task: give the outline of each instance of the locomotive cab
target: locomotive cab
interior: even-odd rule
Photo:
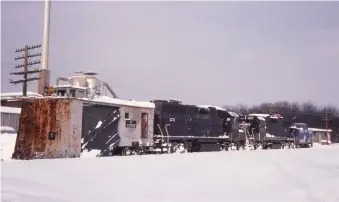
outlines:
[[[239,118],[237,114],[233,112],[227,111],[227,112],[222,118],[223,124],[222,122],[223,134],[224,134],[228,136],[232,139],[238,139],[239,137]]]
[[[294,123],[290,128],[290,138],[291,136],[294,140],[294,144],[298,147],[309,147],[313,146],[312,138],[311,137],[307,124],[303,123]]]
[[[244,135],[246,135],[255,139],[255,141],[262,141],[265,139],[266,135],[266,121],[263,117],[249,114],[251,115],[245,116],[246,115],[241,116],[240,120],[243,130]]]
[[[289,136],[289,132],[290,122],[286,120],[284,120],[282,116],[279,115],[281,114],[276,114],[266,118],[266,122],[267,130],[266,128],[267,133],[271,135],[271,136],[280,137],[287,137]]]

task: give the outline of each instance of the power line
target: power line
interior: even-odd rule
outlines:
[[[39,77],[28,78],[28,75],[36,73],[41,72],[41,69],[36,68],[32,70],[28,70],[28,67],[33,65],[40,64],[40,60],[29,61],[30,58],[41,56],[41,53],[31,53],[30,49],[31,50],[41,47],[40,43],[39,45],[35,45],[29,46],[27,45],[23,48],[17,49],[16,48],[15,53],[24,52],[24,55],[18,56],[13,59],[16,60],[24,60],[23,64],[19,64],[14,66],[14,68],[24,68],[24,70],[19,72],[11,72],[10,75],[23,75],[23,79],[15,80],[10,80],[10,83],[15,84],[23,83],[23,96],[27,96],[27,83],[30,81],[39,80]]]

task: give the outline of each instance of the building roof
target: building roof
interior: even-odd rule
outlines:
[[[80,98],[80,100],[88,101],[88,103],[95,102],[93,103],[110,104],[120,106],[127,106],[145,108],[155,108],[155,104],[151,102],[144,101],[126,100],[119,99],[106,96],[100,96],[92,99],[84,98]]]
[[[1,100],[7,100],[12,99],[23,98],[22,92],[10,92],[6,93],[0,93],[0,96]],[[33,92],[27,92],[27,97],[43,97],[43,96],[37,93]]]
[[[314,128],[308,128],[308,130],[315,132],[332,132],[332,130],[331,129],[327,129],[326,131],[326,129]]]

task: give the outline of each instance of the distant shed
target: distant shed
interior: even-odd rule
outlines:
[[[326,129],[314,128],[308,128],[308,129],[312,136],[312,141],[314,142],[323,143],[321,142],[326,142],[331,139],[330,136],[332,132],[332,130],[331,129],[327,129],[326,131]]]
[[[21,110],[21,108],[11,107],[0,106],[2,107],[0,108],[1,114],[1,126],[7,126],[13,128],[16,132],[18,131],[19,121]]]

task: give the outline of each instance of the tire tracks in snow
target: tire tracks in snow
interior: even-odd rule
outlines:
[[[306,182],[296,175],[296,174],[292,173],[285,168],[280,164],[271,159],[268,159],[268,160],[278,171],[278,172],[282,174],[288,178],[294,183],[301,189],[304,191],[305,196],[307,200],[307,202],[323,202],[324,200],[324,198],[319,198],[321,197],[316,196],[312,193],[311,188],[312,188],[310,183]],[[334,199],[335,202],[339,201],[337,197],[332,194],[331,195]],[[298,172],[302,174],[302,170],[301,172],[297,170],[296,169],[296,173],[298,173]],[[334,192],[333,190],[329,190],[328,193],[330,193]]]

